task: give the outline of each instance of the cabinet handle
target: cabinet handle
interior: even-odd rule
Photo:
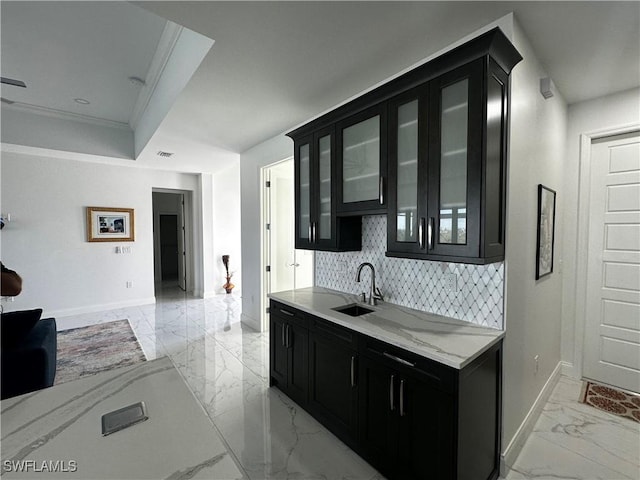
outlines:
[[[407,366],[414,367],[417,365],[413,362],[408,361],[394,355],[390,354],[387,352],[383,352],[383,356],[402,364]]]
[[[394,399],[394,383],[395,375],[392,374],[390,377],[389,398],[390,406],[390,410],[393,411],[395,410]]]
[[[384,177],[381,176],[379,179],[379,203],[382,205],[384,205]]]
[[[286,326],[286,348],[290,348],[291,346],[291,339],[290,326],[288,323]]]
[[[282,342],[282,346],[286,348],[287,347],[286,342],[286,329],[287,325],[283,323],[282,328],[282,336],[281,340]]]
[[[399,403],[400,403],[399,407],[400,411],[400,415],[401,417],[405,416],[404,405],[404,387],[405,381],[401,379],[400,384],[400,390],[399,394],[400,398]]]
[[[419,222],[418,229],[418,234],[419,248],[422,249],[424,248],[424,242],[425,244],[424,237],[424,227],[426,220],[424,217],[421,217]]]
[[[434,233],[434,219],[432,216],[429,220],[427,236],[428,238],[428,249],[431,250],[433,249],[434,245],[433,237]]]
[[[356,385],[355,370],[355,366],[356,358],[357,357],[353,356],[351,358],[351,383],[351,387],[355,387]]]
[[[288,316],[292,316],[291,317],[295,316],[295,314],[286,310],[282,309],[280,309],[280,312]]]
[[[308,229],[308,239],[309,243],[312,243],[312,224],[310,221]]]

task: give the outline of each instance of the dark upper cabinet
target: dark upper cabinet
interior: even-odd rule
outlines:
[[[523,58],[499,29],[494,29],[389,82],[288,134],[295,142],[297,177],[311,178],[311,191],[304,190],[305,181],[298,181],[296,193],[298,218],[297,247],[324,250],[360,250],[361,226],[352,219],[365,214],[387,214],[387,256],[481,264],[504,260],[509,82],[509,72]],[[321,200],[318,165],[322,151],[318,142],[331,131],[331,154],[325,157],[331,168],[331,215]],[[329,230],[321,221],[331,223],[330,238],[322,239],[322,229]],[[299,172],[308,156],[311,173]]]
[[[386,141],[387,137],[386,112],[386,104],[382,103],[350,117],[338,123],[336,127],[337,141],[337,173],[337,213],[343,215],[356,215],[382,213],[386,213],[386,200],[387,154]]]
[[[296,139],[294,146],[296,220],[295,229],[295,248],[321,250],[359,250],[361,246],[361,223],[359,218],[338,219],[336,215],[336,206],[335,137],[333,127],[329,127],[302,138]]]
[[[389,173],[388,256],[395,256],[481,264],[504,260],[506,189],[506,172],[508,76],[491,58],[483,57],[435,78],[422,88],[393,100],[389,103]]]

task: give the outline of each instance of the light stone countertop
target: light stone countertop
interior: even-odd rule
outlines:
[[[244,477],[213,425],[167,356],[159,359],[108,371],[9,399],[0,401],[2,428],[2,478],[91,479],[166,479],[175,480],[220,478],[239,479]],[[144,400],[147,410],[148,420],[107,436],[101,435],[101,418],[104,414],[135,403]]]
[[[372,306],[361,303],[358,297],[354,295],[319,287],[311,287],[269,294],[270,298],[326,320],[457,369],[461,369],[505,336],[503,331],[478,326],[459,320],[412,309],[384,302]],[[353,317],[333,310],[333,308],[347,305],[359,302],[360,304],[375,311],[358,317]]]

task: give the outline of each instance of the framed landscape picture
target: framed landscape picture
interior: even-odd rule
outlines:
[[[95,207],[87,207],[86,211],[87,223],[87,241],[92,242],[113,242],[134,241],[134,210],[125,208]]]
[[[556,197],[556,192],[539,183],[538,188],[537,243],[536,254],[536,280],[551,273],[553,269],[554,245],[555,223]]]

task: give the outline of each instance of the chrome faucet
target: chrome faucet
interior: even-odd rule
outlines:
[[[356,282],[360,282],[361,273],[362,269],[366,266],[370,267],[371,271],[371,287],[368,300],[366,299],[366,295],[367,294],[363,293],[363,300],[370,305],[376,305],[378,300],[383,301],[384,299],[382,294],[375,284],[375,271],[374,266],[370,263],[366,262],[359,265],[357,271]]]

